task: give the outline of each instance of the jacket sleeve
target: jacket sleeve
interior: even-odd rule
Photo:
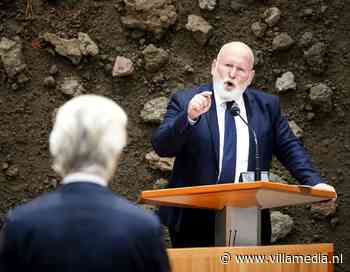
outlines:
[[[151,140],[153,148],[159,156],[166,157],[173,157],[177,155],[185,144],[188,137],[190,125],[187,116],[187,111],[188,101],[182,97],[178,94],[175,94],[171,99],[168,105],[166,114],[165,114],[163,122],[153,135]]]
[[[158,225],[160,226],[156,228],[153,233],[153,243],[152,248],[149,249],[153,256],[151,257],[149,261],[151,262],[149,268],[152,268],[147,271],[162,272],[166,272],[170,271],[170,265],[168,257],[163,238],[163,233],[161,225]]]
[[[287,168],[294,178],[296,178],[301,184],[313,186],[319,183],[325,183],[325,181],[321,178],[319,173],[316,169],[312,163],[309,155],[303,145],[295,135],[289,126],[287,119],[281,114],[281,109],[279,99],[277,96],[274,102],[273,108],[276,109],[275,120],[273,126],[275,139],[274,150],[278,160]]]
[[[8,215],[2,228],[0,232],[0,272],[20,271],[18,253],[16,242],[16,239],[15,241],[16,236],[14,232],[15,230],[11,223],[9,219],[9,215]]]

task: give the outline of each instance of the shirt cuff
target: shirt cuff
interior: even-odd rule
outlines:
[[[196,124],[198,122],[199,118],[198,118],[194,120],[192,119],[188,116],[187,118],[190,125],[192,126]]]

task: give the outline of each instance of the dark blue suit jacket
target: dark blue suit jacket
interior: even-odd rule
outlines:
[[[192,89],[179,92],[174,95],[169,103],[163,122],[153,135],[152,144],[158,155],[166,157],[176,157],[169,187],[181,187],[199,185],[216,184],[219,172],[219,133],[215,101],[212,100],[212,105],[207,113],[203,114],[195,125],[191,126],[188,121],[187,114],[188,103],[195,94],[205,91],[213,91],[212,84],[205,84]],[[281,162],[299,182],[305,185],[313,185],[323,182],[318,172],[313,166],[308,154],[300,142],[295,136],[290,128],[286,119],[281,113],[279,98],[275,96],[256,90],[248,88],[243,95],[246,108],[248,124],[255,129],[259,143],[261,156],[261,170],[269,170],[273,155],[276,155]],[[161,209],[161,217],[165,224],[172,226],[177,222],[177,216],[169,209]],[[255,148],[253,136],[250,136],[248,171],[255,171]]]
[[[57,191],[45,195],[13,210],[7,218],[0,242],[0,272],[12,271],[56,272],[78,272],[153,271],[169,271],[168,259],[164,248],[159,220],[154,216],[145,212],[128,202],[116,196],[108,189],[99,185],[85,182],[62,185]]]

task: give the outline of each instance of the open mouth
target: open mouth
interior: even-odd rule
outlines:
[[[228,81],[225,82],[226,87],[232,88],[233,86],[234,88],[234,84],[232,82]]]

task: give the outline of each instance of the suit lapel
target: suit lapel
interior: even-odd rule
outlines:
[[[208,126],[211,136],[214,152],[215,154],[215,161],[217,169],[218,171],[219,167],[219,132],[217,115],[215,99],[212,84],[211,87],[210,92],[211,90],[213,94],[212,97],[212,103],[210,109],[207,114],[205,114],[207,121]]]
[[[244,92],[243,96],[246,109],[247,117],[249,126],[254,129],[257,135],[258,139],[258,145],[259,143],[259,135],[257,130],[258,126],[258,122],[256,114],[253,109],[255,109],[256,105],[255,106],[256,102],[255,100],[249,91],[249,89],[248,89]],[[249,145],[248,166],[248,171],[254,171],[256,163],[255,158],[256,151],[255,148],[255,143],[253,134],[249,129]]]

